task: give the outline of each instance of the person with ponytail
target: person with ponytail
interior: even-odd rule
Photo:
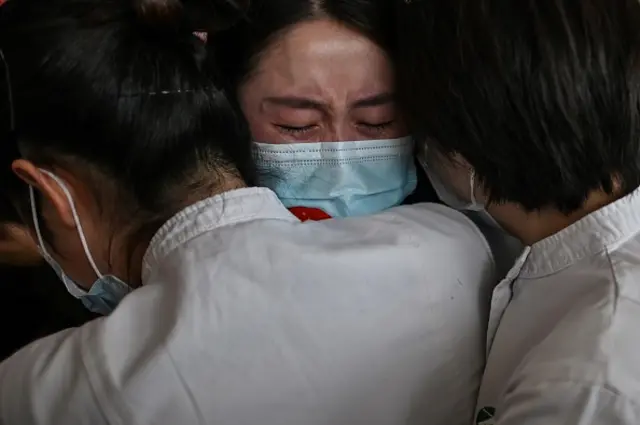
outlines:
[[[301,222],[269,188],[257,187],[250,130],[225,84],[214,49],[208,46],[218,33],[245,15],[247,2],[228,0],[9,0],[0,7],[0,62],[5,80],[0,82],[0,126],[2,172],[9,174],[0,188],[66,290],[101,317],[33,342],[0,364],[0,425],[134,424],[139,425],[316,425],[339,424],[396,425],[409,423],[466,424],[472,414],[484,362],[487,298],[496,281],[494,263],[487,241],[467,217],[448,207],[428,204],[405,206],[372,216]]]

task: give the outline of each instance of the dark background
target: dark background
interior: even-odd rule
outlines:
[[[67,328],[78,326],[95,317],[85,309],[81,302],[68,294],[64,285],[45,262],[40,266],[20,267],[0,266],[0,342],[0,362],[20,348],[34,340]]]

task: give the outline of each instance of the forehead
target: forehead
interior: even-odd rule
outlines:
[[[330,20],[316,20],[300,23],[290,28],[278,37],[265,51],[261,57],[257,72],[252,79],[254,88],[260,90],[260,86],[274,94],[281,92],[331,98],[357,97],[382,91],[389,91],[393,86],[393,69],[389,59],[384,51],[364,35]]]

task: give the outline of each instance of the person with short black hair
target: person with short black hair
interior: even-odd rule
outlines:
[[[256,187],[249,127],[224,86],[215,51],[207,44],[246,11],[246,2],[219,0],[9,0],[0,7],[0,93],[0,173],[11,169],[15,177],[0,187],[8,195],[43,256],[68,292],[101,317],[74,329],[68,329],[32,343],[0,364],[0,424],[5,425],[46,425],[115,424],[316,425],[339,424],[400,425],[408,422],[465,425],[473,412],[483,367],[487,300],[497,275],[490,247],[476,226],[461,213],[441,205],[427,204],[396,207],[375,215],[301,223],[268,188]]]
[[[640,42],[640,3],[636,0],[541,0],[526,2],[510,0],[398,0],[399,89],[410,125],[423,145],[422,159],[436,189],[450,205],[463,209],[485,210],[506,230],[528,246],[506,278],[494,291],[487,339],[490,351],[477,407],[477,425],[640,424],[640,345],[637,341],[637,327],[640,322]]]

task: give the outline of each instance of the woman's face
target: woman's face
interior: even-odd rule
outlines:
[[[266,143],[281,143],[391,139],[406,136],[407,132],[398,114],[395,101],[393,68],[388,57],[383,50],[364,36],[330,20],[316,20],[301,23],[291,28],[273,42],[262,55],[256,70],[240,88],[239,93],[240,102],[248,121],[255,141]]]

